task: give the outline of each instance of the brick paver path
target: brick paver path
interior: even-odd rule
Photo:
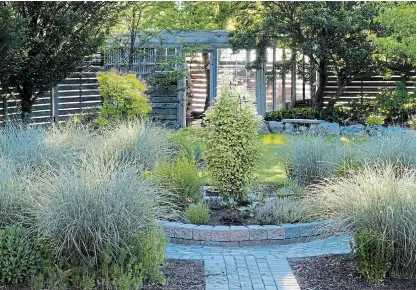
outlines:
[[[219,247],[199,246],[172,244],[169,245],[166,253],[166,259],[200,259],[204,260],[206,275],[206,290],[249,289],[253,290],[262,289],[295,290],[300,289],[289,264],[288,265],[287,258],[315,256],[330,254],[340,254],[349,252],[349,236],[345,235],[331,237],[327,239],[304,243],[285,245],[259,247]]]

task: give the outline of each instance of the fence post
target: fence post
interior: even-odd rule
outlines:
[[[276,96],[277,98],[276,85],[276,65],[275,67],[276,59],[276,48],[274,45],[273,50],[273,61],[272,66],[273,78],[272,85],[273,103],[272,110],[275,111],[277,110],[277,101]]]
[[[58,86],[51,88],[51,109],[52,121],[55,123],[59,123],[59,95]]]
[[[8,117],[7,114],[8,116],[7,100],[6,96],[4,96],[2,97],[3,105],[3,122],[5,122],[6,121]]]
[[[212,105],[217,94],[217,89],[218,83],[217,85],[218,71],[218,57],[217,48],[214,48],[210,53],[210,58],[209,63],[210,61],[210,82],[209,95],[210,105]]]

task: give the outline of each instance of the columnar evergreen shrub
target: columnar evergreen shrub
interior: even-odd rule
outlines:
[[[255,166],[257,158],[258,139],[256,130],[259,123],[259,119],[250,107],[241,103],[237,92],[226,84],[224,84],[213,106],[207,111],[205,122],[207,126],[206,157],[207,165],[218,188],[222,196],[226,198],[234,198],[240,201],[247,200],[247,194],[246,189],[253,177],[253,170]]]
[[[124,120],[137,119],[141,119],[146,120],[148,112],[152,110],[144,93],[147,89],[144,83],[138,80],[135,74],[120,75],[114,72],[102,72],[97,78],[99,85],[100,95],[103,101],[102,107],[99,118],[95,121],[100,125],[106,125]]]

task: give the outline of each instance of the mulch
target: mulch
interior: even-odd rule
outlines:
[[[382,285],[373,285],[367,282],[356,272],[350,255],[328,255],[324,256],[311,258],[291,259],[289,261],[298,282],[302,290],[382,290],[412,290],[416,289],[416,280],[414,279],[407,280],[399,279],[387,278]]]
[[[203,261],[197,260],[167,260],[165,265],[163,269],[163,272],[166,278],[166,285],[163,286],[159,285],[147,285],[142,287],[141,289],[146,290],[205,290],[205,277],[204,266]]]
[[[247,216],[243,216],[243,215],[238,219],[234,220],[230,219],[230,217],[228,213],[228,209],[224,208],[219,208],[221,209],[211,209],[210,212],[210,217],[208,222],[207,225],[214,226],[218,226],[241,225],[245,226],[247,225],[251,225],[260,224],[256,220]]]
[[[166,283],[164,286],[158,285],[147,285],[140,288],[143,290],[205,290],[205,279],[204,266],[203,261],[187,260],[167,260],[165,265],[163,269],[163,272],[166,278]],[[30,290],[26,285],[22,285],[4,286],[0,285],[0,290]]]

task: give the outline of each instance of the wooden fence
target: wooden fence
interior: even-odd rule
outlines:
[[[86,62],[85,67],[80,68],[81,72],[75,72],[51,90],[38,97],[33,106],[32,118],[32,124],[40,125],[43,124],[49,124],[53,122],[63,122],[74,116],[82,114],[90,114],[101,107],[101,100],[98,89],[97,74],[101,69],[101,54],[96,54],[90,62]],[[0,98],[0,127],[4,124],[4,119],[9,119],[20,118],[20,102],[15,96],[7,98]]]

